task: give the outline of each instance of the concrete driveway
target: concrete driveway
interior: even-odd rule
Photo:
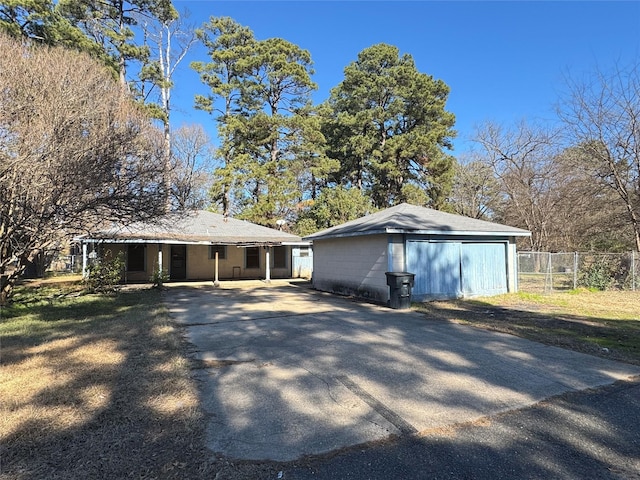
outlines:
[[[220,289],[209,285],[171,286],[164,297],[172,317],[184,327],[202,368],[198,370],[204,408],[209,415],[207,430],[208,444],[213,451],[238,459],[285,461],[395,436],[426,434],[447,425],[476,420],[484,416],[523,407],[564,392],[605,385],[640,374],[640,368],[500,334],[433,319],[408,311],[399,311],[317,292],[304,285],[284,282],[224,283]]]

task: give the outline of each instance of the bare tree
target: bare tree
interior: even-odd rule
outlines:
[[[581,148],[585,158],[582,167],[601,183],[616,192],[619,202],[624,206],[633,234],[635,248],[640,252],[640,78],[637,64],[626,69],[616,67],[610,72],[596,71],[586,79],[576,80],[568,80],[569,94],[563,98],[559,106],[559,114],[567,127],[572,143]]]
[[[501,200],[499,184],[490,165],[482,161],[482,157],[472,154],[461,160],[456,166],[453,189],[449,201],[457,214],[479,219],[491,220]]]
[[[552,231],[551,226],[555,208],[560,199],[557,187],[561,182],[555,158],[560,150],[559,133],[539,126],[531,126],[524,122],[509,130],[488,122],[477,133],[475,141],[482,146],[486,155],[485,162],[491,166],[505,198],[504,208],[500,211],[498,220],[531,230],[532,234],[529,247],[533,250],[542,250],[548,248]]]
[[[611,192],[603,188],[602,184],[593,181],[593,177],[583,166],[590,158],[581,147],[564,148],[560,130],[528,125],[524,122],[509,129],[489,123],[478,130],[476,141],[482,145],[484,154],[476,157],[475,161],[485,166],[473,166],[477,170],[486,172],[486,168],[490,169],[497,183],[498,195],[491,203],[494,215],[492,219],[531,230],[532,234],[528,248],[547,251],[590,249],[606,250],[623,248],[624,244],[616,236],[625,230],[620,221],[620,210],[612,200]],[[467,189],[479,188],[475,204],[468,199],[466,205],[477,205],[482,190],[477,179],[466,180]]]
[[[548,249],[561,251],[594,250],[602,251],[619,250],[629,251],[631,237],[623,206],[617,201],[615,192],[601,183],[594,180],[593,176],[583,165],[589,161],[581,147],[569,147],[561,152],[554,160],[555,164],[556,179],[554,188],[555,206],[552,215],[552,230]]]
[[[172,180],[170,194],[173,207],[180,210],[187,209],[198,209],[206,207],[209,202],[209,194],[208,190],[211,184],[211,173],[209,157],[211,147],[209,138],[201,125],[188,125],[180,127],[173,135],[173,152],[171,158],[171,176]]]
[[[163,212],[164,189],[161,182],[163,167],[160,153],[151,141],[153,127],[109,73],[85,55],[60,49],[30,46],[0,35],[0,125],[0,275],[2,279],[0,303],[6,303],[17,279],[28,262],[59,239],[61,233],[75,234],[107,221],[129,221],[153,219]]]

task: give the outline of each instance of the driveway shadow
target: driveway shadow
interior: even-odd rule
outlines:
[[[183,326],[197,361],[203,407],[209,413],[208,445],[212,450],[237,459],[290,461],[306,455],[322,454],[353,445],[394,437],[416,436],[437,429],[534,404],[553,395],[609,384],[640,373],[640,367],[614,362],[529,341],[509,335],[485,331],[407,311],[399,311],[291,286],[270,286],[246,289],[218,289],[170,288],[164,296],[172,317]]]

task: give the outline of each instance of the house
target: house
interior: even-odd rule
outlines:
[[[419,301],[442,298],[455,298],[497,294],[517,291],[517,274],[516,237],[530,236],[530,232],[521,229],[443,212],[404,203],[310,235],[304,238],[313,242],[313,285],[318,290],[351,295],[385,303],[390,299],[386,272],[409,272],[415,275],[411,295],[412,300]]]
[[[77,237],[76,240],[82,244],[84,274],[88,261],[95,256],[114,256],[122,252],[125,258],[125,282],[147,282],[155,271],[165,271],[172,280],[264,279],[268,281],[273,278],[291,278],[294,274],[311,275],[308,271],[296,264],[298,258],[310,249],[310,243],[302,241],[300,237],[278,230],[202,210],[193,212],[173,213],[153,223],[136,223],[128,225],[114,225],[108,229]],[[297,256],[291,255],[295,249]]]

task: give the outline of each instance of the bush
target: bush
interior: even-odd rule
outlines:
[[[110,249],[105,256],[89,266],[87,276],[84,280],[85,287],[90,292],[112,292],[117,289],[117,285],[122,282],[125,265],[124,255],[122,251],[116,256],[112,258]]]
[[[162,288],[163,284],[169,280],[169,274],[164,270],[157,270],[157,264],[155,269],[154,267],[154,272],[150,278],[150,282],[152,282],[154,288]]]
[[[591,263],[583,268],[580,274],[578,284],[579,286],[602,291],[606,290],[614,284],[616,269],[605,257],[596,259]]]

